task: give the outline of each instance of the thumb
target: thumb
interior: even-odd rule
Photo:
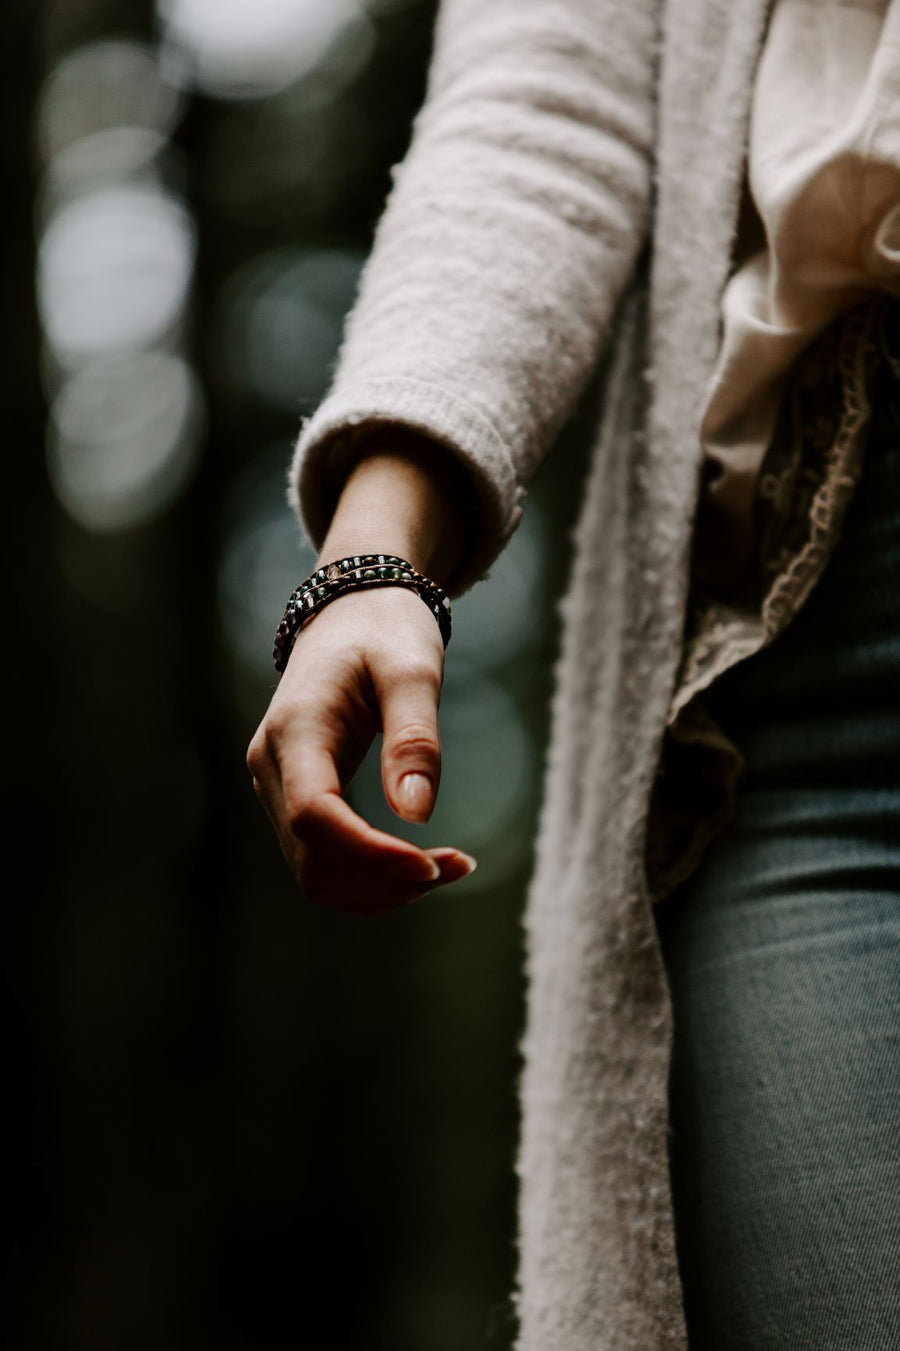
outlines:
[[[441,755],[438,727],[438,704],[441,676],[429,667],[416,672],[407,670],[401,679],[393,681],[383,692],[381,702],[383,741],[381,761],[384,792],[388,802],[397,815],[410,822],[425,823],[433,811],[440,777]]]

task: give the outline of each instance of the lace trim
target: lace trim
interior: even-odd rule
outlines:
[[[767,641],[782,632],[812,590],[835,544],[860,475],[866,433],[872,417],[872,386],[882,356],[878,336],[883,307],[880,303],[850,314],[838,347],[835,372],[824,362],[821,378],[807,368],[792,400],[794,454],[788,466],[764,472],[759,485],[759,505],[771,504],[770,519],[763,533],[761,548],[763,574],[772,580],[761,607]],[[833,388],[842,413],[836,429],[820,408],[820,396]],[[798,521],[807,528],[800,532]]]
[[[713,596],[694,583],[689,600],[683,657],[650,809],[646,857],[650,892],[659,900],[694,870],[711,839],[732,818],[736,786],[742,765],[740,754],[713,719],[703,695],[727,670],[761,650],[786,628],[814,587],[837,540],[859,476],[872,407],[872,390],[883,356],[878,336],[886,302],[878,299],[849,311],[810,348],[796,368],[773,441],[759,473],[755,510],[758,544],[755,578],[742,597]]]

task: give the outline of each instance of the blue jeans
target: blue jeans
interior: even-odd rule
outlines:
[[[713,843],[697,872],[658,907],[658,926],[674,1009],[675,1037],[671,1084],[671,1162],[677,1236],[691,1351],[897,1351],[900,1346],[900,422],[896,394],[883,381],[861,478],[838,545],[815,591],[785,633],[768,648],[722,677],[709,702],[746,760],[735,820]]]

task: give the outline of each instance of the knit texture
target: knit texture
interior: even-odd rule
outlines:
[[[762,0],[541,0],[444,0],[427,96],[362,280],[330,395],[302,431],[291,479],[308,532],[319,543],[335,502],[351,441],[369,426],[396,423],[424,431],[450,448],[469,470],[482,511],[478,541],[450,584],[459,593],[484,573],[517,524],[528,482],[611,340],[610,374],[577,529],[572,579],[562,603],[563,631],[536,865],[526,913],[529,995],[521,1090],[519,1351],[683,1351],[686,1345],[672,1221],[667,1158],[667,1083],[672,1023],[643,864],[647,814],[681,650],[700,457],[699,422],[718,347],[720,303],[737,223],[752,85],[768,7]]]
[[[343,473],[347,433],[386,418],[427,433],[453,450],[469,466],[483,515],[475,547],[447,589],[456,594],[482,576],[517,524],[527,484],[572,407],[594,364],[648,228],[651,189],[655,3],[614,4],[607,0],[446,0],[440,14],[427,97],[414,129],[411,150],[394,173],[395,182],[347,327],[331,394],[303,430],[293,473],[307,531],[316,543],[323,536]]]

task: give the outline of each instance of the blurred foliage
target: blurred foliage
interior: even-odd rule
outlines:
[[[516,1078],[522,1015],[521,908],[531,862],[557,620],[588,419],[574,419],[537,482],[523,528],[488,581],[456,605],[444,700],[445,784],[428,842],[455,843],[479,856],[479,872],[449,893],[374,923],[316,910],[297,894],[244,771],[244,749],[275,685],[268,654],[273,625],[310,556],[284,500],[284,475],[298,420],[325,392],[346,309],[424,88],[434,15],[432,0],[297,0],[248,6],[199,0],[22,0],[4,0],[3,169],[13,205],[4,223],[5,401],[14,435],[13,596],[23,635],[13,657],[17,694],[33,718],[11,711],[10,753],[20,770],[12,822],[27,865],[11,917],[9,1084],[19,1108],[22,1220],[7,1304],[12,1345],[68,1351],[226,1351],[285,1346],[303,1351],[441,1351],[513,1345]],[[373,761],[353,786],[359,808],[390,825]],[[296,26],[266,49],[264,28],[287,17]]]

